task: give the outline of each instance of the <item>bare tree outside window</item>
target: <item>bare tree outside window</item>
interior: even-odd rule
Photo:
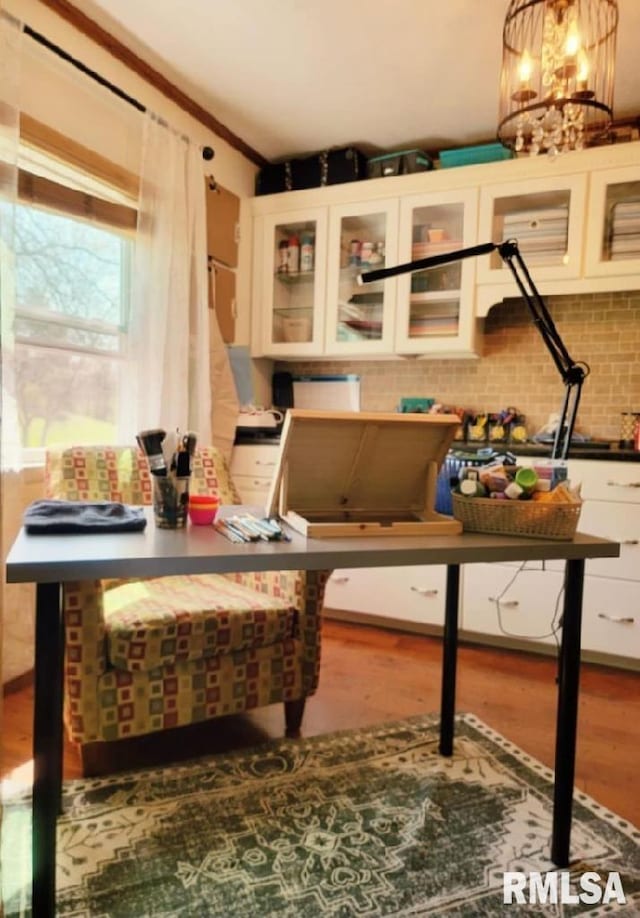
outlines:
[[[119,234],[77,219],[27,206],[18,206],[15,223],[16,291],[15,353],[20,433],[23,448],[42,447],[56,443],[114,443],[116,438],[120,367],[126,341],[127,305],[126,292],[131,243]]]

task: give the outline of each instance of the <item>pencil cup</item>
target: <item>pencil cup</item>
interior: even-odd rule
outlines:
[[[180,478],[157,476],[152,476],[153,492],[153,504],[156,527],[167,529],[176,529],[185,527],[187,518],[189,498],[189,477]]]

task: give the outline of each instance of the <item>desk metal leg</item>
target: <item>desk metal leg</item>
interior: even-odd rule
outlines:
[[[53,918],[55,911],[56,826],[60,805],[62,781],[62,715],[64,634],[60,583],[44,583],[37,585],[36,605],[35,660],[35,694],[33,748],[34,758],[32,867],[32,909],[34,918]]]
[[[455,704],[458,629],[459,590],[460,570],[459,565],[447,565],[447,570],[444,632],[443,641],[443,652],[441,702],[440,737],[439,752],[445,756],[452,756],[453,750]]]
[[[566,561],[565,590],[562,635],[560,652],[555,764],[554,803],[551,858],[555,865],[562,868],[569,866],[571,824],[575,768],[580,662],[582,605],[585,561],[581,559]]]

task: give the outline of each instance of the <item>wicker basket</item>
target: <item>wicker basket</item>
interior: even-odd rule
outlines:
[[[500,500],[488,498],[467,497],[452,493],[453,516],[462,523],[465,531],[512,535],[555,540],[571,540],[575,534],[582,506],[581,502],[570,503]]]

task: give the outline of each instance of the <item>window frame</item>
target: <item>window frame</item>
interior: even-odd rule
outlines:
[[[132,243],[135,239],[138,215],[137,200],[139,184],[138,177],[38,121],[22,113],[20,117],[20,144],[29,159],[29,150],[50,162],[55,179],[20,165],[18,169],[18,204],[88,223],[122,237]],[[113,351],[71,344],[67,345],[14,334],[14,347],[48,348],[63,354],[84,354],[112,360],[126,360],[130,307],[129,299],[125,296],[120,323],[117,327],[117,349]],[[60,314],[46,315],[46,322],[99,333],[114,334],[114,325]],[[21,449],[23,467],[43,466],[46,446],[30,447],[24,445]],[[121,269],[121,293],[128,289],[133,259],[133,244],[122,248],[126,254]],[[16,306],[16,318],[39,319],[39,315],[31,316]],[[86,182],[74,182],[73,175],[87,178]],[[62,180],[56,180],[61,172]],[[63,181],[68,175],[68,184]]]

